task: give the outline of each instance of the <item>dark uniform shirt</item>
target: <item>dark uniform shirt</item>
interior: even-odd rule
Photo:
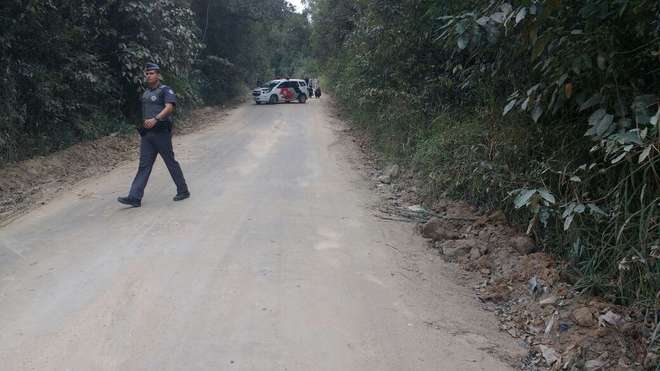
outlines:
[[[147,89],[143,94],[141,99],[142,107],[143,120],[154,118],[164,109],[166,103],[176,104],[176,96],[173,90],[169,86],[161,84],[156,89]],[[172,120],[171,115],[160,119],[153,129],[140,128],[140,133],[145,133],[149,131],[160,131],[171,130],[172,124]]]

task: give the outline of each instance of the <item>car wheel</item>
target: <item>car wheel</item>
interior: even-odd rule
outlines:
[[[300,96],[298,98],[299,102],[304,104],[305,102],[306,104],[307,96],[304,94],[300,94]]]
[[[278,103],[278,99],[277,95],[274,94],[270,96],[269,101],[270,104],[274,104]]]

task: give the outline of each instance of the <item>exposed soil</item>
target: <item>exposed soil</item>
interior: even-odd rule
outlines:
[[[35,206],[44,204],[62,191],[87,178],[107,172],[122,163],[137,158],[139,151],[139,135],[112,135],[95,140],[76,144],[64,150],[45,156],[41,156],[0,167],[0,225],[4,224]],[[177,122],[175,128],[175,135],[182,135],[202,129],[219,116],[226,115],[226,109],[241,103],[244,99],[239,99],[224,106],[199,108],[193,111],[184,119]]]
[[[500,329],[519,341],[529,350],[527,356],[519,361],[519,368],[526,370],[562,369],[567,370],[630,370],[655,369],[658,365],[658,344],[649,345],[659,334],[658,327],[660,310],[653,310],[612,305],[600,298],[581,294],[570,282],[576,278],[566,275],[566,264],[537,248],[534,240],[508,224],[506,216],[500,211],[486,212],[464,202],[444,199],[438,200],[432,205],[421,205],[422,199],[417,190],[420,183],[412,170],[401,170],[398,165],[389,164],[377,155],[367,134],[357,129],[351,129],[349,133],[364,152],[367,165],[366,172],[386,201],[378,207],[377,214],[382,219],[415,221],[420,233],[429,240],[429,248],[449,261],[454,262],[470,273],[464,284],[471,285],[486,310],[495,312],[500,322]]]
[[[383,195],[383,203],[376,208],[375,215],[384,219],[405,220],[418,224],[421,235],[428,238],[431,251],[461,266],[467,271],[465,284],[473,287],[484,308],[497,314],[502,330],[525,345],[529,351],[526,358],[519,361],[520,368],[530,370],[555,369],[578,370],[619,369],[653,369],[658,363],[657,344],[651,349],[648,342],[658,335],[658,312],[609,304],[602,299],[580,295],[564,273],[564,263],[537,249],[535,242],[509,225],[503,212],[485,213],[466,203],[449,200],[440,200],[431,205],[420,206],[421,200],[416,187],[418,181],[411,170],[387,165],[375,154],[366,134],[354,129],[345,131],[360,147],[364,154],[364,170],[373,181],[374,188]],[[36,205],[43,204],[63,190],[68,189],[83,179],[106,172],[124,162],[137,157],[138,135],[127,136],[112,135],[101,139],[76,145],[68,149],[48,156],[31,159],[0,168],[0,224],[5,223]],[[200,108],[178,124],[176,131],[179,136],[199,129],[226,112],[221,108]]]

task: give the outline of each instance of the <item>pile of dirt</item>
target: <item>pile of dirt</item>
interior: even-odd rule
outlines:
[[[546,253],[539,251],[531,238],[518,232],[507,224],[503,213],[497,212],[481,217],[468,205],[443,200],[435,204],[432,211],[435,216],[420,226],[420,231],[446,259],[461,264],[465,269],[478,273],[481,278],[475,289],[478,297],[485,303],[485,307],[496,312],[502,330],[525,343],[530,352],[524,364],[527,369],[562,369],[566,370],[631,369],[649,368],[657,364],[657,350],[648,349],[649,339],[653,338],[657,327],[656,314],[642,309],[613,305],[598,298],[581,295],[562,276],[565,266]]]
[[[60,192],[87,178],[108,172],[126,161],[137,159],[139,151],[139,138],[138,134],[122,135],[114,134],[95,140],[76,144],[64,150],[45,156],[41,156],[0,167],[0,224],[5,223],[34,206],[45,203]],[[176,123],[175,135],[182,135],[199,130],[227,115],[227,109],[239,104],[245,99],[238,99],[224,106],[200,108],[190,112],[186,118]]]

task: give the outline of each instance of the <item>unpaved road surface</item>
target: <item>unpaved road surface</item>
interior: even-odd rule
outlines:
[[[100,177],[90,179],[0,229],[0,370],[505,370],[520,351],[509,337],[498,332],[492,315],[483,312],[470,290],[458,284],[460,274],[428,250],[410,223],[387,221],[374,217],[373,206],[378,202],[366,178],[359,172],[353,144],[341,131],[345,125],[332,117],[324,100],[272,106],[241,105],[222,120],[197,133],[175,138],[175,150],[191,189],[192,199],[177,203],[171,201],[175,188],[160,159],[156,165],[141,208],[125,208],[114,200],[127,192],[137,164],[130,162]]]

